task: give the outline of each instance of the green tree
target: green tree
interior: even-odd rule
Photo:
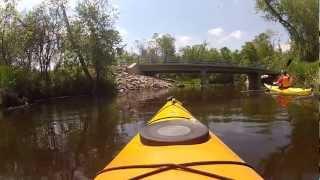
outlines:
[[[173,37],[169,34],[165,34],[161,36],[159,36],[156,34],[155,33],[154,38],[159,48],[161,53],[161,55],[164,60],[164,62],[167,62],[169,59],[174,57],[175,55],[175,38]]]
[[[267,33],[261,33],[257,36],[255,37],[253,41],[252,41],[255,47],[257,54],[259,63],[264,63],[262,64],[268,65],[272,64],[276,59],[274,59],[274,55],[275,53],[274,48],[271,42],[271,33],[269,32],[265,32]]]
[[[211,48],[209,49],[207,44],[205,41],[204,43],[191,46],[187,46],[181,49],[180,51],[182,58],[182,59],[186,60],[190,62],[209,61],[213,61],[221,59],[221,55],[219,51],[217,49],[213,48]]]
[[[258,54],[253,42],[247,42],[242,46],[241,55],[241,64],[249,65],[256,64],[258,60]]]
[[[207,58],[208,53],[207,44],[206,43],[200,44],[191,46],[187,46],[181,49],[182,58],[190,62],[197,62],[208,59]]]
[[[211,60],[212,60],[212,61],[221,59],[221,55],[219,51],[215,48],[210,48],[208,54],[208,58],[206,59]]]
[[[119,33],[114,29],[114,21],[116,15],[111,7],[106,0],[83,0],[79,2],[75,11],[67,8],[67,0],[45,0],[39,5],[23,13],[19,12],[16,7],[16,0],[5,0],[0,3],[0,87],[6,91],[2,94],[9,96],[11,94],[17,99],[12,102],[20,102],[18,96],[24,96],[31,99],[44,98],[52,96],[60,96],[81,94],[93,92],[97,92],[101,87],[105,90],[110,89],[109,82],[111,80],[110,65],[114,63],[116,55],[121,55],[122,47],[120,46],[121,40]],[[66,14],[70,12],[70,17]]]
[[[79,38],[83,37],[85,42],[83,47],[83,51],[85,55],[90,61],[95,70],[96,80],[100,81],[102,77],[102,73],[105,71],[105,67],[113,63],[117,50],[120,46],[121,39],[118,31],[116,31],[113,25],[115,16],[114,16],[111,8],[108,4],[108,1],[94,0],[84,0],[78,4],[76,11],[78,14],[79,19],[76,23],[82,24],[81,30],[82,36],[79,36]],[[87,33],[86,30],[90,30]]]
[[[46,1],[44,1],[41,5],[37,7],[28,13],[24,19],[25,26],[26,26],[25,30],[28,34],[25,44],[24,48],[26,56],[27,63],[27,67],[31,66],[30,63],[35,63],[33,64],[37,66],[40,73],[41,79],[45,81],[48,87],[50,79],[49,75],[50,69],[56,61],[60,58],[59,53],[61,52],[62,44],[61,38],[62,34],[63,23],[57,11],[57,7],[53,5]]]
[[[23,53],[24,33],[24,28],[23,24],[20,20],[19,14],[16,8],[16,2],[13,0],[9,0],[0,3],[0,64],[4,64],[5,65],[10,66],[16,62]]]
[[[272,45],[270,40],[271,36],[268,34],[266,33],[262,33],[260,34],[254,38],[253,42],[257,50],[258,56],[262,59],[269,56],[272,56],[274,51],[273,45]]]
[[[95,80],[94,81],[94,89],[97,90],[99,84],[105,80],[109,78],[106,73],[109,65],[110,65],[114,62],[116,54],[121,42],[121,39],[118,31],[115,30],[114,25],[114,21],[115,15],[112,8],[109,6],[107,1],[93,0],[84,0],[79,2],[76,9],[77,17],[73,22],[72,26],[71,26],[65,11],[64,6],[61,6],[65,21],[68,28],[69,37],[72,47],[76,52],[84,70],[89,78],[92,76],[89,72],[91,69],[94,73]],[[73,39],[76,35],[77,39]]]
[[[221,56],[223,60],[230,61],[232,58],[232,53],[230,49],[226,47],[224,47],[220,49]]]
[[[237,63],[235,64],[239,64],[241,60],[241,54],[239,50],[234,50],[236,51],[232,52],[232,62]]]
[[[139,53],[139,61],[142,63],[146,63],[144,62],[150,63],[154,63],[159,62],[160,57],[159,53],[159,49],[157,45],[156,46],[155,38],[150,39],[152,40],[147,41],[143,40],[139,41],[140,40],[135,40],[136,48],[138,49]],[[155,36],[156,35],[152,36],[155,37]]]
[[[78,39],[74,38],[77,36],[73,35],[78,32],[79,32],[80,26],[79,22],[77,25],[79,26],[73,25],[72,27],[69,20],[69,18],[67,15],[65,5],[66,2],[61,1],[59,5],[62,12],[61,13],[63,17],[67,31],[67,39],[69,40],[71,49],[70,48],[70,52],[75,52],[75,53],[77,57],[76,59],[78,59],[83,71],[89,80],[90,81],[94,80],[93,79],[88,69],[88,66],[85,58],[82,52],[81,53],[81,48],[79,44],[76,40]],[[74,32],[73,28],[76,28],[77,26],[77,30],[78,31]],[[69,46],[64,46],[67,47]]]
[[[256,6],[257,10],[263,12],[267,20],[276,21],[282,24],[286,29],[289,33],[291,39],[293,43],[293,48],[297,53],[302,60],[309,61],[314,61],[318,60],[319,52],[319,32],[318,30],[319,26],[318,18],[319,8],[319,4],[318,0],[256,0]]]

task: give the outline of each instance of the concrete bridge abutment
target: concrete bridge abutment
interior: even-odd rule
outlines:
[[[251,90],[259,90],[261,88],[261,84],[260,75],[259,73],[252,73],[247,75],[248,77],[249,84],[248,89]]]
[[[206,70],[202,70],[201,73],[201,86],[204,87],[208,85],[209,84],[209,80],[207,71]]]

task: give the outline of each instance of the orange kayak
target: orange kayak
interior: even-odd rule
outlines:
[[[185,109],[179,101],[172,99],[168,101],[140,131],[103,170],[97,173],[95,180],[148,179],[162,180],[173,179],[195,180],[206,179],[220,179],[224,180],[235,179],[258,180],[263,178],[250,166],[246,163],[205,126],[193,117],[189,111]]]

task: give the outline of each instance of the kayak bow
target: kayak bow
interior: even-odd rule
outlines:
[[[253,180],[262,179],[256,171],[251,166],[247,164],[229,148],[215,135],[205,126],[193,117],[190,112],[184,108],[180,102],[172,98],[163,106],[147,124],[121,151],[104,169],[99,172],[95,178],[96,180],[117,179],[178,179],[206,179],[210,178],[215,179],[242,179]]]

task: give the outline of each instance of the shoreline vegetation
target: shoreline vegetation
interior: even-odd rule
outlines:
[[[174,87],[173,83],[168,80],[164,80],[159,78],[140,75],[128,73],[126,66],[112,66],[114,79],[114,84],[110,85],[110,87],[106,87],[105,90],[108,90],[108,93],[100,94],[100,96],[113,96],[117,94],[121,96],[130,92],[134,91],[151,90],[155,90],[168,89]],[[7,92],[0,89],[0,104],[7,109],[10,110],[27,107],[33,104],[53,100],[69,98],[73,97],[88,96],[94,95],[90,93],[90,88],[82,87],[82,89],[73,90],[69,92],[63,92],[58,94],[57,92],[49,94],[41,94],[41,96],[35,96],[31,99],[24,96],[20,96],[15,92]]]
[[[111,6],[109,0],[79,0],[75,7],[71,9],[67,0],[45,0],[40,4],[24,13],[17,10],[17,0],[8,0],[0,4],[0,107],[25,106],[39,100],[54,98],[85,95],[92,96],[105,96],[109,97],[135,90],[144,89],[159,89],[173,87],[173,84],[182,87],[189,82],[198,82],[198,75],[178,74],[162,74],[159,78],[128,74],[122,64],[140,63],[144,60],[148,63],[188,62],[189,63],[226,61],[233,64],[247,66],[261,66],[275,71],[286,70],[294,77],[296,87],[313,87],[315,93],[320,93],[319,50],[319,41],[318,4],[316,0],[305,0],[288,2],[278,1],[256,0],[256,10],[261,13],[267,20],[280,23],[288,32],[290,39],[288,43],[289,49],[282,48],[280,44],[274,43],[275,32],[268,30],[255,36],[253,40],[244,43],[240,49],[234,50],[224,47],[218,49],[205,42],[198,44],[186,46],[178,49],[175,45],[175,37],[169,34],[154,33],[152,37],[147,40],[135,41],[137,52],[127,51],[121,36],[115,25],[119,12]],[[227,76],[211,75],[211,82],[230,82]],[[286,67],[286,63],[292,59],[290,66]],[[305,16],[299,15],[304,12]],[[235,77],[241,80],[240,76]]]

